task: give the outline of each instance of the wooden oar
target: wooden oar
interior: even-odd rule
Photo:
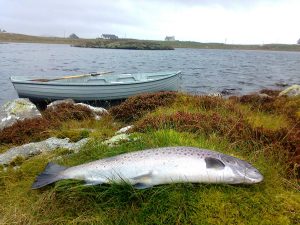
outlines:
[[[85,74],[77,75],[67,76],[56,78],[50,79],[46,79],[40,78],[42,79],[35,79],[29,81],[45,82],[53,81],[57,80],[70,79],[83,77],[90,76],[96,76],[106,74],[113,73],[113,71],[108,71],[106,72],[100,72]]]

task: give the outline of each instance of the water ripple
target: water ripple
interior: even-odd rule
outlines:
[[[241,94],[256,91],[262,88],[278,88],[277,84],[291,84],[300,83],[300,52],[245,51],[202,49],[177,49],[173,51],[145,51],[125,50],[103,49],[92,49],[74,48],[67,45],[29,44],[0,44],[0,106],[4,101],[18,97],[8,77],[14,75],[26,75],[42,77],[53,77],[69,75],[94,71],[113,71],[122,73],[145,72],[154,72],[167,70],[182,71],[182,79],[181,90],[195,94],[204,94],[212,92],[233,92],[233,94]]]

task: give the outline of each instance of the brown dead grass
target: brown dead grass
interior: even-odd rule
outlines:
[[[111,108],[109,111],[114,117],[116,119],[125,122],[130,122],[136,120],[140,118],[148,112],[150,112],[161,106],[165,106],[169,105],[174,102],[177,95],[177,93],[173,92],[159,92],[157,93],[153,93],[140,95],[129,98],[124,102],[117,106]]]
[[[82,120],[94,118],[94,115],[92,111],[86,107],[80,105],[76,105],[68,103],[65,103],[58,105],[54,108],[49,108],[42,112],[42,117],[40,118],[26,119],[22,121],[19,121],[13,125],[4,129],[0,133],[0,144],[22,144],[27,143],[33,141],[39,141],[44,139],[50,137],[50,130],[58,128],[63,122],[70,120]]]

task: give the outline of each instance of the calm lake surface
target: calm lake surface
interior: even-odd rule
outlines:
[[[231,93],[236,95],[257,91],[264,88],[278,88],[278,84],[300,84],[300,52],[294,52],[250,51],[230,50],[190,49],[177,49],[173,51],[154,51],[132,50],[99,49],[77,48],[66,45],[44,44],[24,44],[14,43],[0,44],[0,105],[9,100],[18,97],[9,79],[10,76],[18,76],[53,77],[78,74],[99,71],[112,71],[124,73],[168,71],[182,70],[182,79],[181,90],[187,92],[195,94],[203,94],[215,92]]]

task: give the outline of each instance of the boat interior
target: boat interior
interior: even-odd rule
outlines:
[[[74,78],[66,79],[62,79],[54,81],[51,81],[51,83],[95,83],[99,84],[120,83],[130,83],[141,82],[145,82],[153,80],[156,80],[167,77],[175,73],[148,73],[150,74],[144,73],[145,74],[139,73],[141,74],[115,74],[90,76]]]

